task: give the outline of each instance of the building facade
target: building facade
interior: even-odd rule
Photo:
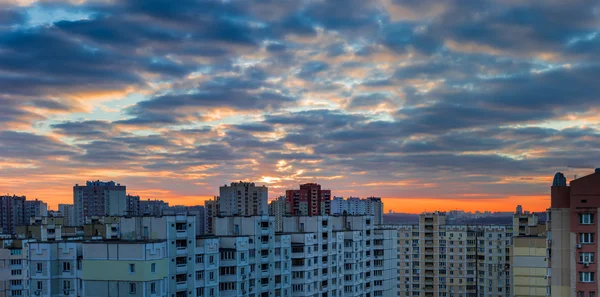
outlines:
[[[204,205],[205,211],[205,217],[204,215],[205,221],[204,225],[205,231],[204,229],[204,234],[213,234],[214,230],[213,225],[214,227],[214,221],[216,217],[218,217],[220,212],[219,207],[219,198],[220,197],[216,196],[211,200],[206,200]]]
[[[26,196],[14,196],[0,196],[0,234],[14,234],[17,226],[20,226],[26,224],[25,215],[25,206]]]
[[[126,215],[127,207],[126,190],[126,186],[118,184],[112,181],[108,182],[94,181],[89,181],[84,185],[74,185],[73,192],[75,219],[75,224],[79,226],[83,225],[87,217],[92,216],[122,216]]]
[[[519,236],[513,237],[513,245],[511,251],[511,265],[513,281],[512,284],[512,292],[514,297],[543,297],[549,294],[548,288],[546,248],[546,238],[534,235],[528,236]]]
[[[75,226],[75,212],[74,205],[72,204],[59,204],[58,207],[59,213],[64,219],[64,225],[67,226]]]
[[[398,268],[399,272],[399,296],[405,297],[409,296],[474,297],[484,296],[505,297],[511,297],[510,250],[512,242],[512,226],[492,225],[488,226],[474,225],[447,225],[445,221],[445,213],[435,213],[420,214],[418,225],[406,225],[398,227],[398,236],[399,240],[398,253],[400,260]]]
[[[295,216],[310,216],[329,215],[331,212],[330,208],[331,198],[331,191],[321,189],[321,185],[314,183],[308,183],[306,184],[301,184],[299,189],[295,190],[286,190],[286,194],[287,214]]]
[[[350,197],[346,199],[342,197],[335,197],[331,202],[331,215],[341,215],[345,214],[352,215],[369,215],[374,217],[375,224],[383,224],[383,204],[380,197],[369,197],[365,199],[361,199],[356,197]]]
[[[547,213],[549,230],[547,236],[549,248],[548,252],[549,268],[547,276],[550,280],[550,295],[554,297],[563,296],[591,297],[600,295],[598,265],[594,258],[599,251],[598,242],[598,229],[597,216],[600,205],[600,169],[596,169],[594,173],[571,181],[568,186],[565,176],[560,172],[556,174],[551,189],[551,207]]]
[[[269,215],[274,217],[275,222],[274,223],[276,232],[281,232],[283,229],[283,217],[287,215],[286,210],[287,210],[285,200],[285,196],[280,196],[275,200],[271,201],[269,205]]]
[[[169,209],[169,203],[165,202],[166,201],[156,199],[154,200],[146,199],[148,200],[139,200],[138,204],[138,208],[137,215],[140,216],[161,216],[163,213],[163,211]]]
[[[25,224],[28,224],[31,217],[43,217],[48,216],[48,210],[47,205],[45,202],[35,199],[37,200],[25,200],[24,205],[24,220]]]
[[[257,186],[253,183],[239,181],[241,182],[233,182],[229,185],[220,186],[220,195],[218,200],[219,206],[219,216],[232,216],[236,215],[245,216],[255,216],[268,215],[268,188],[265,186]]]

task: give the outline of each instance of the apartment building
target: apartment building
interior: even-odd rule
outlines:
[[[281,232],[283,229],[283,217],[287,215],[287,210],[285,200],[285,196],[280,196],[275,200],[271,201],[269,205],[269,215],[274,217],[275,222],[274,223],[276,232]]]
[[[220,186],[220,195],[218,200],[219,206],[219,215],[228,216],[240,215],[241,216],[257,216],[268,215],[268,188],[265,186],[257,186],[252,182],[233,182],[229,185]]]
[[[398,255],[400,259],[398,268],[399,276],[399,296],[478,297],[482,296],[507,297],[511,296],[510,253],[510,247],[512,243],[512,226],[490,226],[446,225],[444,213],[435,212],[420,215],[418,225],[404,225],[398,227]]]
[[[395,229],[391,228],[375,227],[370,216],[318,216],[308,217],[284,217],[283,234],[290,234],[292,238],[292,296],[397,296],[397,234]]]
[[[19,297],[30,296],[30,292],[27,285],[28,281],[28,252],[27,252],[29,240],[22,240],[9,239],[0,241],[0,297],[10,297],[17,296]]]
[[[331,202],[331,215],[341,215],[345,214],[352,215],[368,215],[373,216],[374,222],[376,224],[383,224],[383,204],[380,197],[369,197],[365,199],[361,199],[356,197],[350,197],[346,199],[342,197],[335,197]]]
[[[139,216],[140,214],[140,196],[136,195],[131,195],[127,194],[126,197],[126,214],[129,216]]]
[[[24,223],[26,224],[28,223],[30,218],[33,217],[43,217],[48,215],[48,212],[47,205],[45,202],[35,199],[37,200],[25,200],[24,203]]]
[[[286,190],[287,213],[291,215],[300,216],[309,216],[330,215],[331,190],[327,190],[321,189],[321,185],[314,183],[308,183],[306,184],[301,184],[299,189],[290,190]]]
[[[0,234],[14,234],[16,231],[16,227],[26,224],[25,215],[25,206],[26,196],[14,196],[0,196]]]
[[[79,226],[83,225],[87,217],[92,216],[122,216],[126,215],[127,209],[126,186],[118,184],[112,181],[107,182],[95,181],[87,181],[85,186],[76,184],[73,188],[73,195],[75,219],[75,224]]]
[[[205,226],[204,234],[211,234],[213,233],[214,219],[215,218],[220,215],[219,204],[219,198],[218,196],[214,196],[212,200],[206,200],[204,204],[205,209],[205,213],[204,220],[205,218],[204,228]]]
[[[512,284],[512,292],[514,297],[543,297],[549,295],[548,286],[547,271],[546,238],[538,235],[529,235],[525,236],[519,236],[513,237],[513,246],[511,250],[511,265],[513,281]]]
[[[153,200],[148,199],[146,200],[140,200],[138,203],[138,216],[161,216],[163,213],[163,211],[169,208],[169,203],[162,200],[155,199]]]
[[[78,280],[80,279],[78,273],[80,269],[78,258],[81,254],[81,243],[64,241],[60,242],[30,242],[27,250],[24,251],[30,255],[28,268],[30,277],[28,281],[29,289],[33,296],[81,296],[81,293]]]
[[[291,254],[291,239],[289,235],[276,235],[274,231],[274,217],[266,216],[239,217],[217,217],[215,227],[215,236],[219,237],[221,242],[221,256],[220,275],[224,278],[220,281],[219,288],[222,296],[236,296],[240,295],[257,296],[292,296],[290,290],[292,265]],[[247,246],[248,255],[244,255],[243,246]],[[243,242],[242,246],[238,249],[237,242]],[[246,264],[237,260],[246,260]]]
[[[72,204],[59,204],[58,207],[59,213],[64,219],[64,225],[67,226],[75,226],[75,222],[74,205]]]
[[[62,241],[63,232],[64,218],[60,217],[33,217],[29,219],[29,224],[27,225],[17,227],[16,237],[23,239],[34,239],[38,241]]]
[[[551,189],[551,208],[547,211],[548,219],[547,225],[549,228],[547,233],[549,270],[547,276],[550,283],[550,296],[556,297],[563,296],[594,297],[599,295],[598,265],[595,259],[599,250],[598,243],[598,230],[597,215],[600,204],[600,167],[592,174],[573,180],[567,186],[567,180],[561,172],[556,173]]]
[[[167,284],[168,280],[168,269],[169,263],[166,252],[166,240],[149,240],[144,242],[134,241],[106,241],[86,242],[82,243],[81,262],[81,295],[93,297],[115,296],[164,297],[168,296]]]

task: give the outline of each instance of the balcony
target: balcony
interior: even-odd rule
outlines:
[[[181,281],[176,283],[176,291],[183,291],[187,290],[187,282],[185,281]]]
[[[187,247],[177,247],[176,251],[176,255],[181,256],[183,255],[187,255],[188,252]]]
[[[176,238],[179,239],[186,239],[188,234],[187,235],[187,230],[177,230],[176,233]]]

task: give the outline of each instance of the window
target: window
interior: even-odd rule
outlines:
[[[37,263],[36,267],[37,266],[36,272],[38,273],[41,273],[43,269],[43,264],[41,263]]]
[[[594,253],[592,252],[583,252],[579,254],[579,262],[582,263],[594,263]]]
[[[68,280],[64,280],[63,283],[63,290],[66,291],[70,291],[71,289],[71,282]]]
[[[151,271],[152,273],[156,273],[156,263],[152,263],[151,266]]]
[[[136,283],[130,283],[129,286],[129,293],[132,294],[136,294]]]
[[[594,291],[590,291],[589,293],[589,297],[596,297],[596,295]]]
[[[204,258],[203,255],[196,255],[196,263],[202,263],[204,262]]]
[[[579,214],[579,223],[582,224],[593,224],[594,222],[594,215],[590,213],[583,213]]]
[[[156,283],[154,282],[152,282],[150,286],[151,293],[154,294],[156,293]]]
[[[20,270],[11,270],[11,275],[21,275],[22,273],[22,271]]]
[[[202,280],[204,277],[204,271],[196,271],[196,280]]]
[[[37,290],[43,290],[43,282],[41,281],[37,281]]]
[[[131,274],[135,273],[135,264],[129,264],[129,273]]]
[[[582,282],[594,282],[595,280],[595,273],[593,272],[579,272],[579,281]]]
[[[594,233],[580,233],[579,236],[579,243],[594,243]]]
[[[214,272],[210,272],[209,275],[209,279],[210,281],[214,281],[215,277],[214,279]]]
[[[210,255],[212,256],[209,256],[209,264],[214,264],[214,256]]]
[[[70,272],[71,270],[71,263],[69,262],[63,262],[63,272]]]

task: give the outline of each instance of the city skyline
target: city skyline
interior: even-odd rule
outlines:
[[[215,195],[219,186],[242,179],[269,186],[273,198],[302,183],[318,182],[338,196],[382,197],[387,211],[415,213],[450,209],[511,211],[519,204],[532,211],[542,211],[550,205],[548,188],[555,172],[563,172],[569,180],[600,167],[599,67],[600,27],[598,2],[589,0],[563,1],[402,1],[390,0],[270,1],[208,1],[0,0],[0,188],[0,192],[42,199],[54,209],[61,203],[71,203],[71,186],[86,180],[117,180],[132,189],[130,194],[166,200],[172,204],[195,205]]]

